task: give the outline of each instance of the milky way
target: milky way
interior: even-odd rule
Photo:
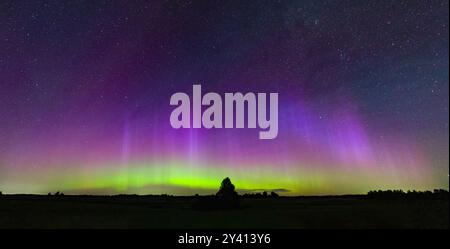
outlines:
[[[132,1],[1,1],[0,6],[0,190],[6,193],[42,193],[53,192],[103,194],[131,193],[144,194],[213,194],[223,178],[229,176],[240,192],[274,190],[285,195],[363,193],[375,189],[418,189],[448,188],[449,140],[448,1],[218,1]],[[170,96],[177,92],[191,92],[193,84],[201,84],[204,92],[279,92],[279,127],[277,139],[260,141],[257,129],[173,129],[170,124]]]

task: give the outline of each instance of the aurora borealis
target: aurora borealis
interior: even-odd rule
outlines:
[[[183,195],[215,193],[223,177],[230,177],[240,192],[274,190],[284,195],[343,194],[363,193],[375,189],[449,189],[449,146],[448,1],[132,1],[56,1],[1,1],[0,6],[0,191],[7,193],[42,193],[61,191],[67,194],[168,194]],[[177,92],[191,92],[193,84],[201,84],[205,92],[279,92],[279,135],[273,140],[258,140],[258,129],[173,129],[170,124],[170,96]]]

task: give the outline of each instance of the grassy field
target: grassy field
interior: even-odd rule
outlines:
[[[0,199],[0,228],[311,228],[315,229],[334,228],[449,228],[449,200],[370,200],[359,197],[321,197],[291,198],[241,199],[242,208],[235,210],[199,210],[192,207],[196,200],[196,197],[115,196],[45,196],[23,195],[2,195]]]

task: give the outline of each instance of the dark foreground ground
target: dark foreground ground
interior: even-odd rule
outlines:
[[[4,195],[0,198],[0,228],[317,228],[445,228],[449,229],[449,200],[371,200],[360,197],[328,197],[241,199],[242,208],[235,210],[200,210],[192,207],[196,201],[196,197],[160,197],[138,196],[114,196],[110,197],[92,196],[34,196]]]

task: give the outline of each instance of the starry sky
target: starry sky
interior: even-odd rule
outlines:
[[[449,183],[449,11],[448,0],[409,1],[167,1],[12,1],[0,1],[0,191],[7,193],[43,193],[61,191],[67,194],[116,194],[120,193],[189,195],[214,193],[224,177],[229,176],[240,192],[275,191],[283,195],[357,194],[376,189],[448,189]],[[170,96],[178,91],[192,94],[193,84],[201,84],[203,92],[279,92],[279,131],[276,140],[258,140],[258,129],[172,129],[169,119],[173,107],[169,105]]]

